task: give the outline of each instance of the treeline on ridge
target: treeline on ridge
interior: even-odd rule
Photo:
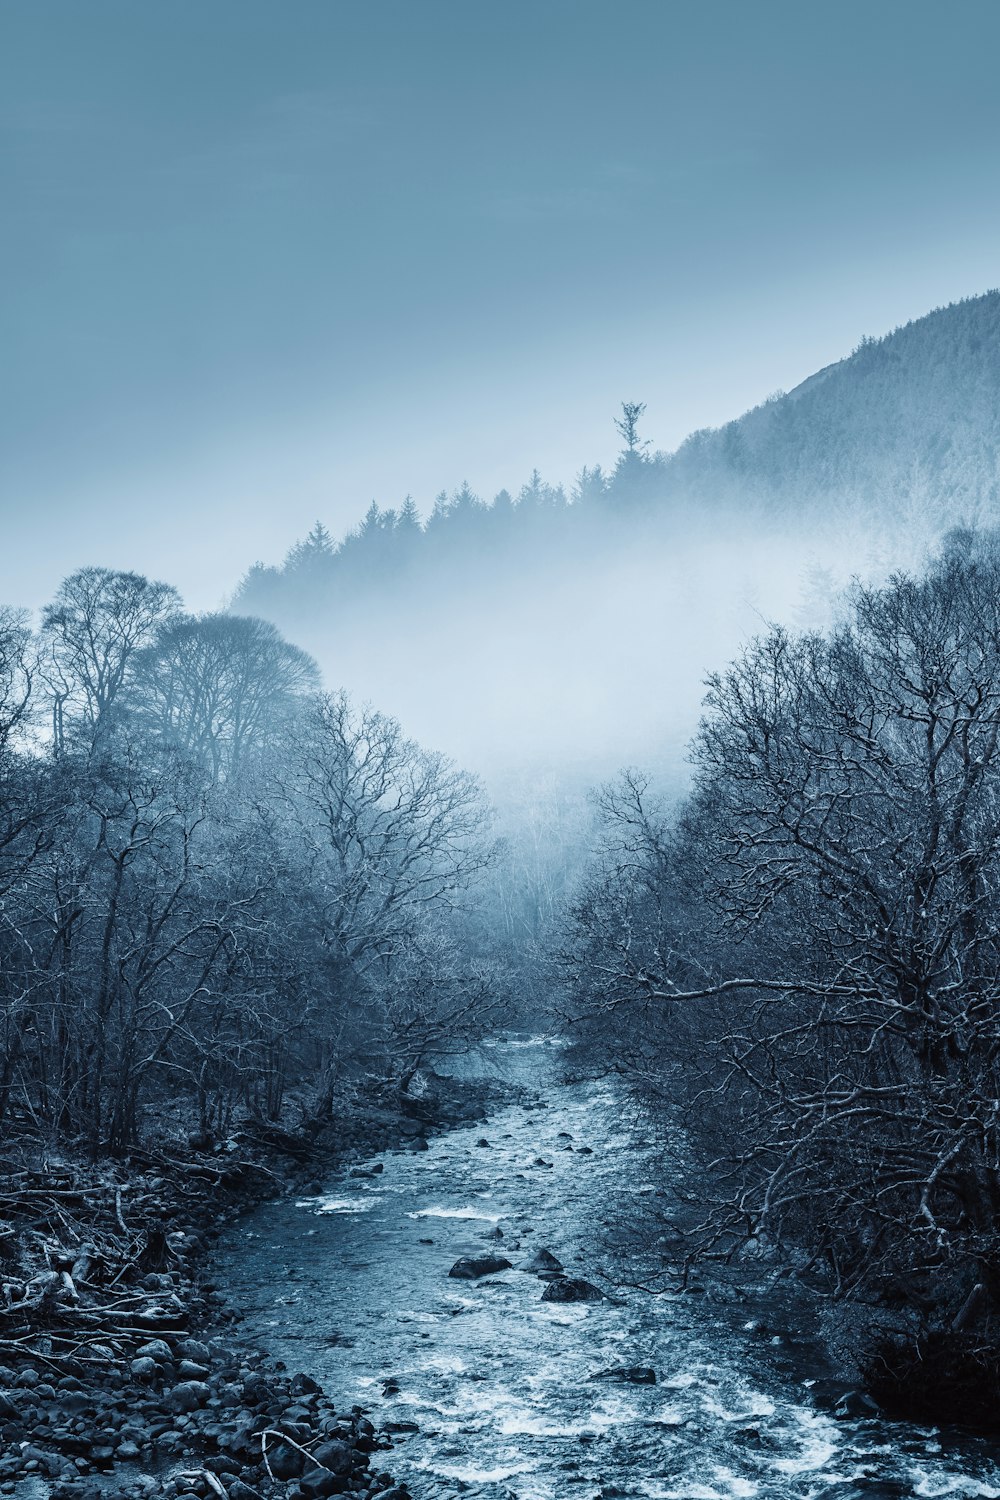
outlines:
[[[720,521],[786,536],[799,528],[820,540],[853,536],[862,546],[898,555],[901,537],[920,548],[953,524],[988,527],[1000,516],[1000,418],[995,397],[1000,378],[1000,292],[994,291],[934,311],[879,339],[865,338],[852,355],[717,429],[695,432],[673,453],[654,451],[637,430],[644,404],[627,401],[616,424],[624,445],[612,470],[584,466],[569,492],[534,473],[515,496],[503,489],[488,504],[465,483],[451,494],[439,493],[425,521],[410,496],[397,509],[372,502],[362,521],[337,542],[319,522],[278,567],[255,563],[238,588],[234,607],[289,623],[342,612],[358,601],[391,598],[403,584],[426,602],[444,590],[458,594],[470,583],[508,589],[513,578],[544,577],[614,549],[714,534]]]

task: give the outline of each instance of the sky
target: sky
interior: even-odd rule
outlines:
[[[902,321],[1000,283],[1000,4],[978,0],[753,0],[188,0],[3,0],[0,4],[0,517],[0,601],[36,608],[80,564],[133,568],[178,584],[192,609],[217,608],[253,561],[277,562],[318,517],[340,534],[375,500],[395,506],[410,492],[426,513],[436,492],[468,480],[481,495],[519,486],[533,467],[568,484],[582,464],[614,461],[613,417],[622,399],[646,401],[645,435],[668,450],[695,428],[720,423]]]

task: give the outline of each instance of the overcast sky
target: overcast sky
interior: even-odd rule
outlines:
[[[695,427],[719,423],[910,316],[1000,283],[1000,3],[870,0],[362,0],[1,0],[0,21],[3,239],[1,600],[37,606],[67,571],[88,561],[139,569],[177,582],[194,608],[215,606],[256,558],[275,562],[317,516],[341,532],[375,499],[397,505],[409,490],[425,511],[437,490],[468,480],[483,495],[520,484],[534,464],[553,482],[615,454],[612,414],[623,397],[647,401],[647,435],[669,448]]]

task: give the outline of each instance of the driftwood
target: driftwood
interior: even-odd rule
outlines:
[[[140,1174],[125,1180],[119,1167],[21,1168],[0,1173],[0,1351],[41,1360],[52,1369],[72,1360],[122,1364],[133,1356],[135,1347],[159,1333],[185,1329],[188,1311],[173,1287],[182,1283],[183,1237],[165,1234],[162,1224],[173,1219],[178,1185],[188,1173],[188,1164],[161,1158],[152,1163],[163,1175]],[[222,1171],[198,1171],[199,1193],[222,1183]],[[184,1202],[192,1195],[190,1189],[180,1188]]]

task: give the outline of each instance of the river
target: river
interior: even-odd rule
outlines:
[[[651,1295],[602,1280],[609,1267],[601,1236],[632,1203],[657,1191],[655,1150],[641,1135],[614,1084],[561,1081],[559,1046],[541,1037],[510,1039],[492,1051],[496,1070],[531,1087],[534,1096],[498,1112],[486,1123],[432,1137],[428,1151],[386,1153],[376,1176],[358,1177],[341,1170],[313,1197],[271,1201],[225,1232],[212,1272],[219,1288],[244,1311],[246,1336],[295,1369],[312,1373],[344,1406],[357,1403],[396,1434],[386,1465],[422,1500],[562,1500],[641,1496],[649,1500],[874,1500],[878,1497],[1000,1497],[1000,1450],[984,1441],[864,1416],[842,1419],[812,1398],[828,1374],[819,1345],[788,1330],[788,1298],[779,1309],[710,1285],[702,1294]],[[574,1275],[594,1279],[614,1294],[602,1302],[566,1304],[542,1301],[545,1282],[517,1267],[545,1247]],[[448,1278],[455,1260],[490,1252],[508,1256],[515,1268],[475,1282]],[[603,1369],[652,1366],[655,1386],[590,1378]]]

